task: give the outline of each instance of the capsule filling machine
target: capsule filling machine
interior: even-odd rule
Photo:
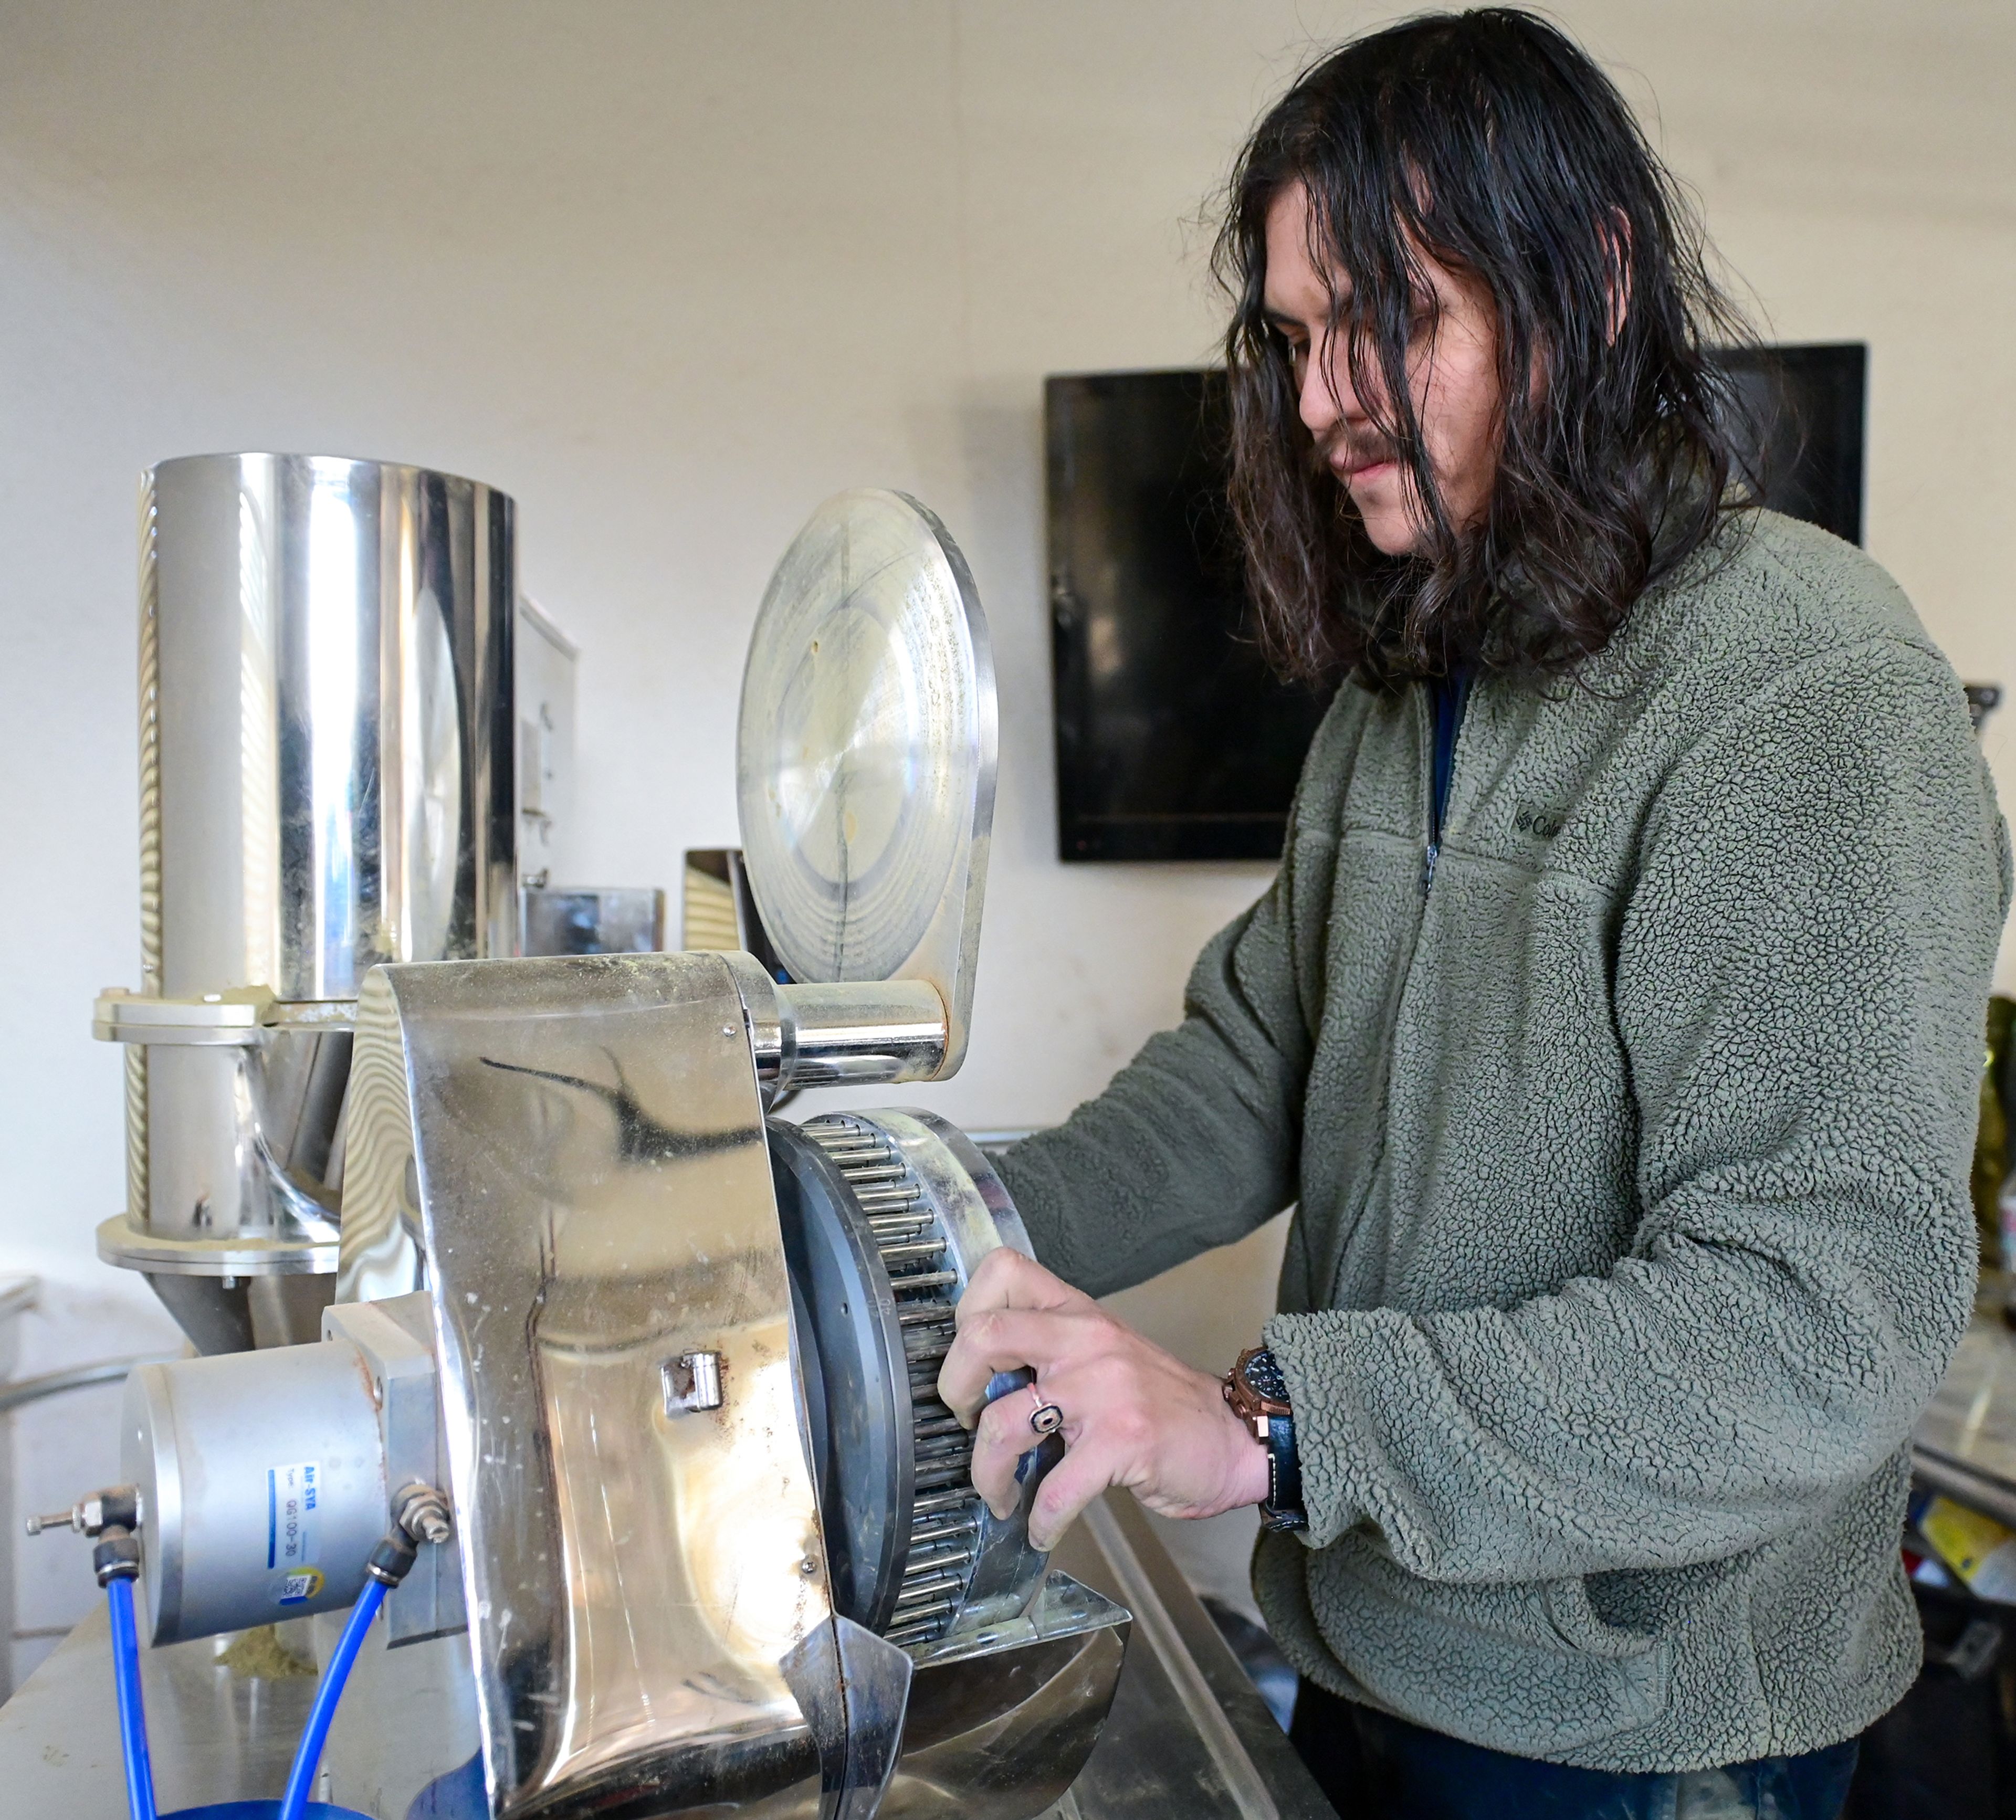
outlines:
[[[146,1274],[203,1355],[135,1373],[123,1415],[124,1485],[77,1508],[133,1556],[142,1632],[155,1645],[340,1613],[360,1599],[387,1546],[407,1561],[365,1644],[323,1761],[329,1800],[376,1815],[1035,1814],[1064,1792],[1093,1746],[1120,1673],[1129,1615],[1030,1548],[1026,1512],[1058,1442],[1024,1456],[1019,1509],[997,1520],[971,1489],[969,1437],[935,1396],[959,1296],[988,1250],[1028,1241],[1000,1178],[963,1133],[929,1113],[898,1109],[774,1116],[783,1093],[947,1077],[965,1055],[992,807],[995,698],[985,620],[964,559],[932,514],[898,494],[846,493],[821,506],[780,562],[759,613],[743,682],[736,770],[747,878],[774,954],[657,953],[515,959],[512,502],[479,484],[388,464],[250,455],[164,462],[146,478],[142,511],[142,983],[99,998],[95,1029],[127,1045],[130,1205],[100,1231],[101,1254]]]

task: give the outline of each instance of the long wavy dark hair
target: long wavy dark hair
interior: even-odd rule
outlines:
[[[1610,79],[1561,31],[1531,13],[1496,7],[1418,17],[1344,45],[1309,68],[1262,121],[1237,162],[1213,266],[1235,305],[1225,343],[1232,404],[1231,501],[1263,646],[1283,674],[1312,681],[1348,674],[1376,689],[1468,664],[1485,670],[1560,674],[1605,646],[1640,594],[1709,540],[1722,513],[1755,498],[1741,394],[1708,355],[1712,345],[1751,343],[1751,332],[1710,275],[1702,227]],[[1378,552],[1299,417],[1293,354],[1264,307],[1266,216],[1276,197],[1299,182],[1311,201],[1311,248],[1331,288],[1331,322],[1361,398],[1384,397],[1376,426],[1411,480],[1426,531],[1418,552],[1398,559]],[[1424,259],[1482,281],[1495,306],[1500,439],[1494,489],[1478,523],[1453,525],[1426,452],[1409,382],[1409,349],[1424,296],[1434,307]]]

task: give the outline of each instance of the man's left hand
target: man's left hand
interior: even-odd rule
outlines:
[[[956,1307],[957,1335],[939,1373],[939,1396],[974,1435],[971,1480],[997,1517],[1010,1515],[1017,1504],[1016,1462],[1041,1439],[1029,1419],[1042,1402],[1058,1407],[1067,1454],[1042,1482],[1031,1511],[1030,1541],[1047,1552],[1091,1499],[1111,1485],[1125,1486],[1150,1509],[1172,1517],[1200,1518],[1264,1500],[1269,1490],[1267,1455],[1255,1433],[1227,1407],[1219,1380],[1185,1365],[1022,1253],[1002,1246],[981,1261]],[[995,1373],[1027,1367],[1035,1372],[1036,1384],[983,1405],[985,1390]]]

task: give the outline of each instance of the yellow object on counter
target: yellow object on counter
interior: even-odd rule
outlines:
[[[2016,1002],[2002,995],[1990,997],[1986,1015],[1986,1045],[1980,1087],[1978,1122],[1969,1189],[1978,1221],[1982,1269],[2014,1265],[2000,1204],[2006,1188],[2011,1185],[2016,1156],[2011,1156],[2010,1123],[2004,1099],[2011,1074],[2011,1051],[2016,1033]]]
[[[1934,1496],[1919,1515],[1917,1527],[1943,1562],[1970,1588],[1983,1598],[2016,1604],[2016,1532],[1993,1519],[1942,1496]]]

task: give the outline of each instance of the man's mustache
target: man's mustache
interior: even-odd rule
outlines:
[[[1355,469],[1383,462],[1399,462],[1398,446],[1391,438],[1377,434],[1354,436],[1347,433],[1334,432],[1326,438],[1313,443],[1312,457],[1318,471],[1334,473],[1337,468]]]

